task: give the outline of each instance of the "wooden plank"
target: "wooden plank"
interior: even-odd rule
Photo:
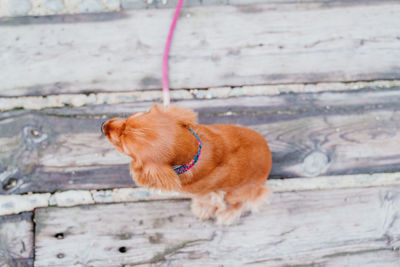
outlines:
[[[178,0],[122,0],[92,1],[82,0],[68,1],[64,2],[60,1],[32,0],[17,1],[11,0],[0,0],[0,17],[40,16],[44,16],[66,14],[82,14],[91,13],[114,12],[119,11],[122,9],[129,9],[174,8],[176,7]],[[227,5],[248,5],[275,2],[291,2],[291,0],[215,0],[208,0],[206,1],[200,0],[183,1],[183,7],[204,6]],[[338,0],[318,0],[316,1],[329,4],[333,3]],[[302,0],[305,1],[314,1],[316,0]]]
[[[282,3],[251,6],[224,6],[194,7],[184,11],[179,22],[171,52],[170,79],[172,88],[205,88],[219,86],[239,86],[252,84],[309,83],[325,81],[346,81],[400,78],[400,41],[400,17],[393,15],[400,13],[400,2],[386,1],[341,1],[332,6],[321,3]],[[129,91],[139,89],[159,89],[161,85],[161,64],[163,48],[172,13],[165,9],[151,9],[112,14],[18,18],[0,21],[1,35],[8,38],[1,38],[0,96],[56,94],[74,92],[111,91]]]
[[[19,1],[7,0],[0,0],[0,17],[34,16],[69,14],[96,13],[121,11],[119,10],[123,9],[163,8],[175,8],[178,0],[122,0],[92,1],[82,0],[68,1],[64,2],[60,1],[32,0]],[[184,1],[183,6],[185,7],[198,6],[221,5],[237,4],[244,5],[261,3],[272,2],[275,0],[209,0],[205,1],[199,0],[191,0],[189,1]],[[322,2],[329,2],[333,0],[318,0]],[[285,2],[290,2],[290,0],[279,0]]]
[[[178,0],[169,0],[165,1],[159,0],[151,0],[147,1],[137,0],[121,0],[121,4],[123,9],[131,9],[154,8],[172,8],[176,7]],[[246,0],[241,2],[233,0],[210,0],[206,1],[198,0],[192,0],[183,2],[183,7],[201,6],[218,5],[241,4],[250,4],[265,3],[271,0]],[[233,1],[235,3],[229,3]]]
[[[398,171],[400,160],[399,148],[400,140],[400,89],[364,90],[357,92],[328,92],[317,94],[303,94],[204,100],[180,101],[179,105],[193,108],[198,111],[201,123],[233,123],[248,126],[262,133],[268,139],[273,155],[273,168],[270,177],[312,177],[324,175],[335,175]],[[0,165],[2,186],[0,190],[2,194],[78,189],[98,189],[134,186],[129,174],[128,163],[130,159],[116,151],[100,133],[100,124],[108,117],[123,116],[135,111],[141,111],[150,108],[151,102],[93,106],[80,108],[46,110],[33,112],[21,110],[0,114],[0,143],[5,145],[0,147]]]
[[[4,216],[0,217],[0,266],[11,267],[24,267],[33,266],[33,230],[32,213],[28,212],[18,215]]]
[[[122,0],[92,1],[82,0],[68,1],[64,2],[60,1],[32,0],[19,1],[7,0],[0,0],[0,17],[36,16],[42,16],[66,14],[77,14],[109,12],[119,11],[122,9],[167,8],[175,8],[178,0]],[[192,0],[183,2],[183,7],[218,5],[247,5],[272,2],[278,2],[275,0],[209,0],[205,1],[199,0]],[[336,0],[317,0],[320,2],[330,3]],[[290,0],[279,0],[279,2],[290,2]],[[313,1],[311,0],[302,0],[305,1]]]
[[[96,190],[69,190],[60,192],[58,191],[52,194],[48,193],[15,194],[7,195],[0,195],[0,216],[5,215],[18,214],[25,211],[32,211],[36,208],[43,207],[68,207],[91,204],[118,203],[172,199],[187,199],[191,197],[187,195],[174,192],[163,192],[151,190],[141,187],[127,187],[125,188],[104,189]],[[319,190],[329,190],[346,188],[362,188],[382,186],[400,186],[400,173],[383,173],[331,176],[322,176],[310,178],[270,179],[265,183],[272,192],[285,192]]]
[[[205,6],[226,5],[249,5],[269,3],[285,3],[293,1],[291,0],[209,0],[205,1],[201,0],[192,0],[183,2],[183,7]],[[177,4],[178,0],[145,0],[147,1],[139,0],[121,0],[121,4],[123,9],[132,9],[155,8],[175,8]],[[336,0],[301,0],[304,2],[322,2],[328,4],[333,4]]]
[[[5,215],[14,214],[18,214],[22,212],[31,211],[38,207],[45,207],[49,206],[49,200],[51,193],[38,193],[36,194],[12,195],[0,195],[0,216]]]
[[[387,187],[341,190],[277,193],[272,198],[272,203],[259,214],[242,218],[239,224],[231,227],[216,227],[213,222],[196,220],[191,214],[188,201],[158,201],[126,204],[98,205],[70,208],[54,208],[40,209],[35,212],[36,228],[36,251],[35,264],[39,266],[70,266],[74,263],[99,266],[133,266],[152,263],[176,266],[206,266],[220,264],[231,266],[242,266],[246,264],[253,264],[261,266],[281,266],[305,264],[322,264],[319,266],[333,266],[337,263],[351,262],[367,263],[371,266],[380,260],[387,266],[396,266],[400,259],[399,249],[400,243],[400,187]],[[387,259],[379,259],[384,255]]]
[[[305,84],[258,85],[231,87],[219,87],[200,90],[196,89],[184,89],[171,91],[171,100],[178,101],[190,99],[208,99],[251,96],[268,96],[293,93],[314,93],[338,91],[355,91],[373,88],[377,90],[400,87],[400,80],[375,80],[377,81],[355,82],[345,82]],[[160,90],[136,90],[138,91],[80,94],[64,94],[37,96],[0,97],[0,111],[20,109],[39,110],[47,108],[74,107],[91,106],[105,104],[116,104],[136,102],[155,101],[161,101],[162,94]]]
[[[0,195],[0,216],[5,215],[17,214],[27,211],[32,211],[36,208],[43,207],[68,207],[91,204],[118,203],[171,199],[189,199],[188,195],[182,194],[175,192],[163,192],[151,190],[141,187],[128,187],[124,188],[105,189],[95,190],[76,190],[58,191],[52,194],[48,193],[15,194],[5,195]],[[310,178],[270,179],[266,183],[269,188],[273,192],[283,192],[319,190],[329,190],[347,188],[361,188],[383,186],[400,186],[400,173],[383,173],[331,176],[322,176]]]

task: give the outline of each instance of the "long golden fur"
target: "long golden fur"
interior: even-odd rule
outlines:
[[[169,107],[162,107],[155,105],[146,113],[135,113],[126,119],[116,118],[107,121],[102,128],[109,141],[121,152],[129,156],[133,159],[130,165],[131,171],[137,184],[149,188],[180,192],[188,194],[192,197],[192,211],[199,218],[203,219],[216,218],[218,224],[230,224],[236,221],[244,210],[257,211],[267,198],[268,190],[265,184],[272,166],[271,155],[268,145],[263,136],[248,128],[228,124],[202,125],[197,123],[197,114],[190,110],[173,106]],[[201,140],[202,144],[202,152],[198,162],[188,171],[178,176],[174,171],[172,166],[185,164],[191,161],[198,151],[198,141],[188,128],[196,132]]]

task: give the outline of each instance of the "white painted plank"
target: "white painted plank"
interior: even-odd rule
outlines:
[[[400,17],[395,15],[400,13],[400,2],[379,1],[366,4],[361,1],[355,4],[343,2],[330,6],[319,3],[287,4],[267,4],[249,7],[237,6],[217,6],[192,8],[184,10],[175,33],[171,52],[170,77],[172,88],[204,88],[229,85],[269,84],[297,82],[342,81],[400,78],[400,41]],[[161,62],[164,43],[172,14],[171,10],[152,10],[131,11],[120,14],[103,14],[91,16],[30,18],[1,22],[0,34],[8,38],[0,38],[0,94],[10,96],[15,95],[60,93],[90,91],[127,91],[141,89],[157,89],[161,87]]]
[[[229,266],[241,266],[252,263],[261,266],[282,266],[288,264],[326,264],[333,267],[338,262],[344,263],[350,261],[346,254],[352,256],[351,262],[377,262],[377,257],[387,254],[386,266],[399,260],[400,232],[400,187],[371,188],[281,193],[275,193],[270,204],[260,214],[243,217],[239,224],[231,227],[218,227],[208,221],[204,222],[196,220],[189,211],[189,201],[157,201],[126,204],[98,205],[70,208],[56,208],[38,209],[35,215],[36,225],[36,250],[35,265],[40,266],[70,266],[74,264],[102,266],[131,266],[149,263],[166,264],[170,266],[208,266],[212,264],[225,264]]]
[[[50,193],[40,193],[36,194],[14,195],[0,195],[0,216],[10,214],[16,214],[27,211],[31,211],[36,208],[41,207],[46,207],[49,205],[49,201]]]
[[[120,0],[70,0],[66,1],[58,0],[17,0],[19,1],[11,0],[0,0],[0,17],[30,16],[56,15],[61,14],[91,13],[119,11],[121,6]]]

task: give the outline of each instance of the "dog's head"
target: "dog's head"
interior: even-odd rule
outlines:
[[[188,134],[187,128],[195,124],[197,120],[196,114],[192,110],[176,107],[162,107],[155,105],[147,112],[141,112],[135,113],[126,119],[120,118],[115,118],[105,122],[102,126],[102,130],[104,134],[117,150],[133,158],[135,163],[131,167],[136,171],[140,170],[146,176],[176,176],[170,165],[177,164],[174,161],[181,152],[184,153],[185,149],[186,141]],[[180,180],[176,177],[172,177],[176,180]],[[160,187],[155,185],[149,187]],[[164,184],[163,188],[168,190]],[[149,186],[147,183],[143,185]]]
[[[191,110],[177,107],[162,107],[155,105],[147,112],[136,112],[126,119],[120,118],[115,118],[105,122],[102,126],[102,130],[104,134],[113,145],[121,152],[135,159],[139,157],[143,160],[143,155],[155,152],[155,154],[149,155],[153,159],[161,159],[156,162],[168,160],[173,152],[173,145],[177,142],[182,131],[187,133],[185,129],[196,123],[197,117],[195,113]]]

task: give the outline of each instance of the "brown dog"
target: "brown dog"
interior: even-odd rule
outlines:
[[[101,127],[104,133],[112,144],[121,152],[133,158],[130,165],[131,171],[137,184],[149,188],[186,193],[192,197],[192,211],[198,218],[205,219],[216,217],[218,224],[230,224],[236,221],[244,210],[257,211],[267,198],[268,190],[265,184],[271,169],[272,162],[270,150],[264,137],[252,130],[244,127],[229,125],[203,125],[197,124],[197,116],[192,110],[176,107],[160,107],[155,105],[146,113],[135,113],[127,119],[117,118],[108,121]]]

